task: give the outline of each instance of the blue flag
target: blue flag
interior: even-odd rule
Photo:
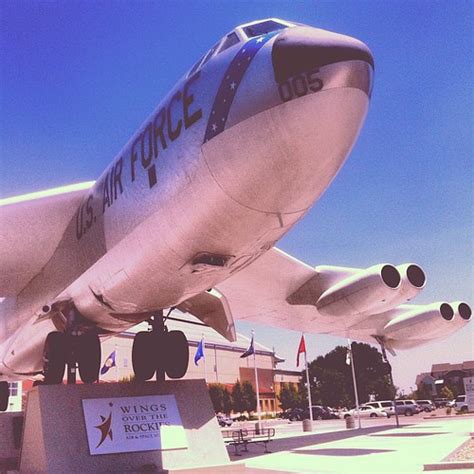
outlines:
[[[197,367],[198,363],[198,362],[200,359],[205,357],[204,352],[204,339],[202,338],[198,345],[194,358],[194,362]]]
[[[250,345],[246,351],[239,357],[241,358],[245,358],[255,353],[254,346],[254,338],[252,334]]]
[[[116,351],[114,350],[108,357],[105,361],[103,366],[100,371],[100,374],[103,375],[108,372],[109,369],[116,366]]]

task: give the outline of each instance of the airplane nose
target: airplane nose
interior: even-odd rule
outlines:
[[[287,29],[278,35],[272,49],[272,60],[276,82],[280,83],[298,74],[309,71],[327,65],[343,61],[362,60],[374,67],[374,60],[368,47],[362,42],[351,37],[319,29],[308,27],[296,27]]]

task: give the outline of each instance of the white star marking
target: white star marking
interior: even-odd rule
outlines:
[[[234,82],[233,81],[230,85],[231,90],[234,90],[236,86],[236,83]]]
[[[261,43],[263,41],[263,37],[261,37],[257,39],[256,42],[257,43]]]
[[[217,129],[217,125],[214,123],[212,126],[212,130],[215,132]]]

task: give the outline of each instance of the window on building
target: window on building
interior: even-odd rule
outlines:
[[[9,385],[10,392],[10,396],[14,397],[18,396],[18,382],[10,382]]]

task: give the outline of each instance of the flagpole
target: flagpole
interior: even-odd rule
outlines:
[[[204,363],[204,376],[206,384],[207,384],[207,367],[206,358],[207,360],[205,353],[205,342],[204,335],[202,332],[202,342]]]
[[[348,339],[348,343],[350,350],[350,362],[352,375],[354,391],[356,406],[356,410],[358,422],[358,428],[361,429],[361,424],[359,408],[358,392],[357,387],[355,372],[355,367],[353,353],[352,347],[352,343],[350,339]]]
[[[214,364],[216,380],[216,383],[219,383],[218,372],[217,354],[216,344],[214,342],[214,358],[215,364]]]
[[[115,365],[116,371],[115,369],[116,375],[116,382],[119,382],[119,374],[117,360],[117,346],[116,342],[114,346],[115,358]]]
[[[306,345],[305,348],[305,353],[304,351],[305,357],[306,378],[307,384],[308,400],[309,412],[311,423],[312,425],[313,421],[312,402],[311,396],[311,392],[309,375],[309,371],[307,359]],[[304,338],[304,334],[303,332],[303,336]]]
[[[256,361],[255,338],[254,340],[254,330],[252,330],[252,337],[254,344],[253,359],[254,363],[254,367],[256,386],[257,404],[257,408],[258,420],[259,428],[260,430],[261,418],[260,397],[259,392],[259,385],[257,368]]]

